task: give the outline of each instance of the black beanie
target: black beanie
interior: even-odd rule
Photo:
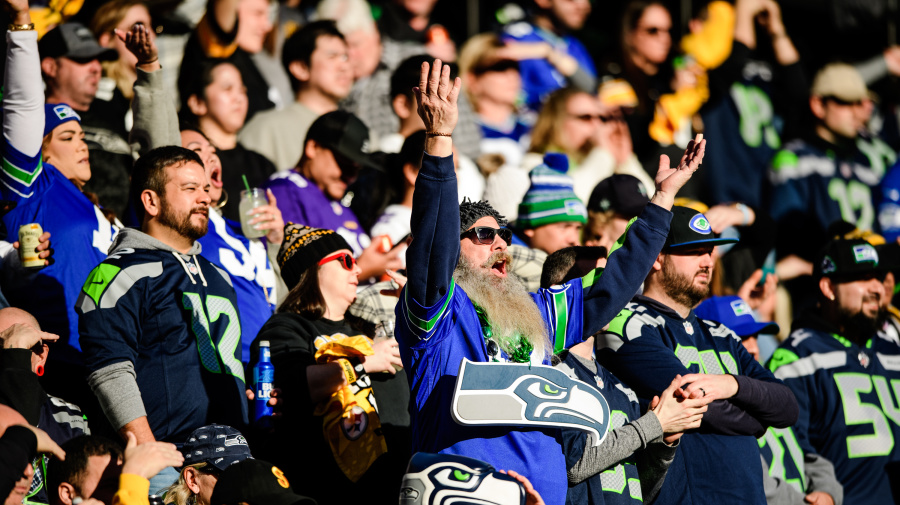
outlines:
[[[493,217],[501,228],[505,227],[508,223],[504,216],[500,215],[488,202],[483,200],[474,202],[465,197],[459,206],[460,212],[460,235],[467,230],[479,219],[486,216]]]
[[[293,289],[299,281],[302,274],[312,266],[316,266],[319,261],[331,253],[343,249],[352,250],[344,238],[332,230],[312,228],[308,226],[295,224],[290,222],[285,225],[284,233],[285,237],[276,259],[281,270],[281,274],[289,290]]]

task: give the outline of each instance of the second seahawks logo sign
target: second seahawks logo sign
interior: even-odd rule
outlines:
[[[710,224],[706,217],[702,214],[698,214],[692,218],[689,223],[689,227],[696,232],[703,234],[711,234],[711,229]]]

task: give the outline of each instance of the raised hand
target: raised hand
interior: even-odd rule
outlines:
[[[669,167],[670,161],[668,155],[661,155],[658,170],[655,178],[656,192],[651,202],[670,211],[674,203],[674,198],[677,193],[688,181],[701,164],[705,151],[706,141],[702,138],[702,134],[698,134],[696,138],[690,141],[677,167]]]
[[[413,89],[417,102],[417,111],[425,126],[427,136],[426,141],[426,151],[431,155],[445,157],[452,154],[452,143],[449,136],[453,131],[458,121],[458,111],[457,102],[461,87],[461,80],[457,77],[451,84],[450,77],[450,66],[442,64],[441,60],[436,59],[431,67],[428,63],[422,63],[419,86]]]
[[[174,444],[163,442],[148,442],[138,445],[133,433],[127,432],[128,439],[124,454],[124,462],[122,473],[137,475],[149,480],[168,466],[181,467],[184,461],[184,457]]]
[[[127,32],[117,29],[115,31],[116,36],[124,43],[126,47],[137,59],[137,66],[141,67],[144,71],[151,72],[161,68],[158,61],[158,51],[152,34],[149,27],[142,24],[136,24]]]
[[[8,13],[13,24],[22,25],[30,24],[32,22],[30,17],[28,0],[2,0],[2,6],[3,10]]]
[[[3,330],[0,334],[0,342],[3,348],[29,349],[46,341],[56,341],[60,338],[57,335],[40,331],[30,325],[18,323]]]

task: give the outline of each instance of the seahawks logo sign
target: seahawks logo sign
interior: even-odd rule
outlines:
[[[461,365],[454,394],[451,412],[456,422],[463,425],[497,425],[576,429],[588,432],[591,445],[598,446],[608,433],[610,410],[608,404],[600,392],[588,384],[570,377],[563,372],[548,366],[507,363],[477,363],[464,359]]]
[[[399,500],[400,505],[524,505],[526,501],[525,491],[522,485],[512,477],[496,471],[493,466],[476,459],[450,454],[439,454],[417,453],[411,459],[401,485]]]

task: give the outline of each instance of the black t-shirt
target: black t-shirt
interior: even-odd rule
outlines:
[[[91,169],[91,178],[84,187],[84,191],[96,194],[101,207],[114,211],[118,217],[124,215],[127,206],[131,171],[134,161],[128,141],[128,132],[125,127],[125,118],[130,108],[130,103],[117,88],[113,88],[109,101],[96,97],[87,112],[78,112],[82,119],[81,124],[85,132],[85,140],[88,146]]]
[[[271,360],[275,370],[274,386],[281,389],[284,400],[283,418],[276,421],[274,433],[266,442],[260,452],[285,471],[294,488],[300,492],[317,500],[320,505],[353,503],[357,498],[372,503],[392,503],[398,496],[400,481],[409,458],[408,417],[409,386],[405,372],[393,375],[382,373],[370,375],[388,451],[375,462],[358,482],[353,483],[346,478],[335,462],[330,448],[323,435],[322,418],[313,414],[315,406],[310,399],[306,368],[315,364],[315,339],[322,335],[356,335],[361,334],[345,321],[334,321],[322,318],[312,321],[293,313],[276,313],[263,327],[251,346],[251,363],[256,363],[259,355],[259,342],[265,340],[270,342]],[[251,446],[257,458],[256,447]]]
[[[276,170],[272,162],[259,153],[247,149],[238,143],[235,148],[230,150],[219,150],[218,155],[221,161],[223,188],[228,193],[228,201],[222,209],[224,217],[239,222],[239,206],[241,191],[245,189],[242,175],[246,175],[247,180],[251,188],[261,187]]]

